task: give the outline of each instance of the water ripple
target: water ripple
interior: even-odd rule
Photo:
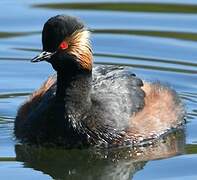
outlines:
[[[85,3],[53,3],[35,4],[31,6],[35,8],[55,9],[71,9],[88,10],[92,10],[119,11],[138,12],[155,12],[174,13],[196,13],[197,11],[197,6],[192,4],[175,4],[169,3],[171,4],[163,3],[147,3],[143,2],[139,3],[135,2],[136,3],[126,3],[128,2],[119,3],[115,2],[111,3],[107,2],[103,3],[87,3],[83,2]]]

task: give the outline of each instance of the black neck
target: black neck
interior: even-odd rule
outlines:
[[[64,73],[58,72],[57,73],[57,82],[56,97],[57,101],[62,102],[60,101],[64,102],[65,100],[65,96],[66,88],[68,87],[71,80],[66,78],[66,75],[62,74]]]
[[[87,92],[90,90],[91,82],[91,75],[92,75],[91,71],[84,70],[81,66],[78,59],[74,56],[70,55],[66,53],[59,52],[54,55],[49,61],[57,72],[57,84],[56,97],[57,101],[62,102],[64,102],[66,96],[70,96],[74,95],[77,96],[72,98],[77,100],[82,93],[85,96],[87,96],[87,93],[84,94],[83,92]],[[69,92],[69,93],[67,92],[71,89],[73,90]],[[86,98],[88,97],[83,97]]]
[[[74,110],[78,111],[78,106],[83,106],[83,107],[80,108],[79,109],[83,109],[85,104],[86,105],[90,103],[90,99],[91,83],[92,76],[91,72],[87,72],[81,71],[76,74],[72,74],[64,72],[57,72],[57,81],[56,100],[59,102],[65,103],[65,106],[67,106],[67,109],[73,108],[71,109]]]

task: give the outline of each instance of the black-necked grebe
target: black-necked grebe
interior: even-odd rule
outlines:
[[[58,15],[49,19],[45,24],[42,33],[43,52],[31,61],[36,62],[44,60],[51,63],[57,74],[49,78],[40,89],[35,92],[24,105],[22,105],[18,111],[15,122],[15,136],[23,142],[34,144],[49,144],[62,145],[66,147],[93,146],[101,146],[108,147],[137,144],[142,141],[162,134],[173,128],[176,128],[183,123],[184,115],[184,108],[175,91],[158,83],[149,83],[143,82],[138,78],[126,67],[108,66],[99,66],[92,69],[92,62],[93,58],[89,40],[89,33],[82,22],[76,18],[62,15]]]

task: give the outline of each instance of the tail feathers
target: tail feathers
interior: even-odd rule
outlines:
[[[184,120],[185,113],[185,109],[183,104],[175,91],[169,88],[158,83],[150,84],[152,83],[144,83],[144,85],[142,88],[146,94],[145,99],[145,104],[143,109],[139,112],[134,115],[131,120],[131,127],[129,131],[136,136],[140,136],[141,138],[146,139],[150,138],[153,136],[158,136],[165,133],[169,130],[173,128],[177,128],[181,124],[183,124]]]

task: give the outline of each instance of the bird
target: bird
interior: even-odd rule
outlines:
[[[57,15],[48,19],[44,25],[42,32],[42,52],[31,60],[33,63],[43,61],[50,63],[55,71],[53,75],[49,77],[39,89],[32,93],[25,103],[23,103],[17,112],[14,125],[14,132],[16,139],[23,143],[47,146],[62,146],[66,148],[91,147],[101,147],[108,148],[126,146],[136,146],[157,138],[184,125],[185,106],[175,90],[170,87],[159,82],[147,82],[139,78],[132,72],[130,67],[114,65],[93,65],[93,55],[90,38],[90,32],[85,25],[79,18],[67,15]]]

